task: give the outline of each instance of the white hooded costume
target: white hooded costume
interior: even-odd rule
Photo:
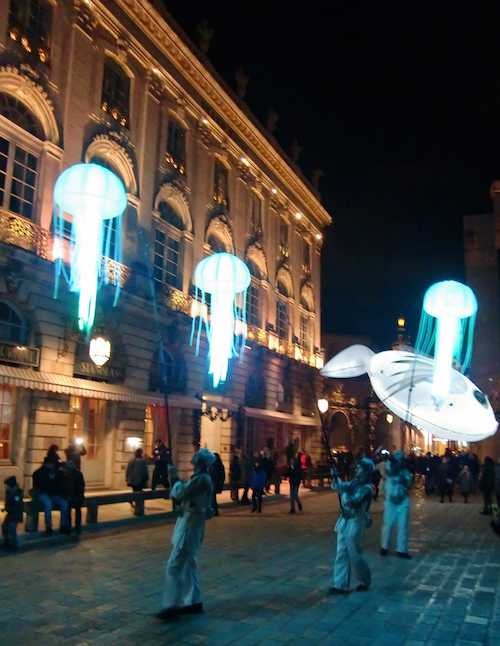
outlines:
[[[166,565],[164,589],[162,600],[162,608],[167,609],[181,609],[201,604],[201,594],[199,586],[197,567],[197,553],[203,542],[206,519],[211,517],[212,481],[207,469],[214,460],[213,454],[206,449],[200,449],[193,457],[192,462],[195,468],[194,473],[189,481],[177,481],[172,488],[171,497],[181,506],[181,514],[176,522],[172,538],[172,550]]]
[[[413,482],[413,477],[410,471],[404,465],[404,453],[399,450],[394,453],[392,462],[387,465],[384,486],[385,497],[383,522],[381,536],[381,547],[384,552],[389,549],[392,530],[396,525],[397,529],[396,549],[398,554],[408,554],[410,504],[409,491]]]
[[[373,470],[373,462],[367,458],[363,458],[358,465],[355,479],[348,482],[332,479],[332,489],[339,491],[341,507],[341,514],[336,524],[335,529],[337,536],[337,546],[332,583],[332,592],[349,591],[351,574],[352,569],[360,585],[368,588],[371,582],[371,575],[369,567],[363,556],[361,545],[361,541],[364,531],[371,523],[369,508],[374,490],[370,483]]]

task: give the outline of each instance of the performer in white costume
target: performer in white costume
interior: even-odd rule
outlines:
[[[362,554],[361,541],[365,529],[371,525],[369,509],[373,494],[372,478],[374,469],[373,461],[367,458],[362,458],[358,463],[356,468],[355,477],[352,481],[344,482],[339,479],[336,472],[332,469],[332,489],[337,490],[339,494],[341,509],[341,515],[336,523],[335,530],[337,534],[337,549],[333,575],[333,584],[330,588],[330,594],[346,594],[350,592],[350,587],[351,570],[353,570],[358,582],[356,591],[367,591],[371,582],[371,575],[369,567]]]
[[[206,518],[212,518],[213,512],[211,507],[212,491],[212,481],[208,471],[215,457],[209,450],[202,448],[197,451],[193,457],[194,472],[189,481],[176,481],[171,490],[171,497],[180,505],[181,514],[177,520],[172,537],[172,550],[166,566],[164,589],[162,600],[162,609],[156,617],[165,620],[173,619],[180,615],[203,612],[197,567],[197,554],[203,542]],[[169,471],[170,482],[176,479],[175,470],[170,466]]]
[[[405,453],[398,449],[387,464],[384,485],[385,498],[384,515],[381,536],[381,556],[387,556],[393,528],[397,526],[397,538],[396,547],[398,556],[407,559],[412,558],[408,552],[408,544],[410,505],[409,491],[413,483],[413,478],[412,474],[405,464]]]

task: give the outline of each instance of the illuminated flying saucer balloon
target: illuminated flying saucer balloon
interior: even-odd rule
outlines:
[[[79,329],[89,334],[95,318],[96,298],[98,287],[109,280],[103,264],[103,256],[110,257],[111,253],[112,219],[116,218],[113,260],[121,262],[121,216],[127,206],[127,197],[123,183],[114,173],[99,164],[74,164],[59,176],[54,189],[54,203],[55,207],[54,224],[55,295],[57,295],[60,276],[63,275],[69,283],[70,291],[79,293],[78,320]],[[72,217],[71,232],[71,270],[68,278],[63,259],[65,213]],[[118,297],[120,281],[116,279],[115,305]]]
[[[193,282],[197,292],[195,296],[202,303],[199,310],[196,340],[196,353],[198,354],[202,327],[204,322],[209,346],[209,373],[212,377],[214,387],[226,380],[229,360],[243,350],[246,337],[245,313],[246,309],[246,292],[251,280],[248,268],[240,259],[230,253],[216,253],[199,262],[195,270]],[[194,317],[191,338],[192,344],[196,331],[196,320]],[[210,316],[207,315],[207,294],[210,294]]]
[[[411,352],[387,351],[376,354],[366,347],[358,345],[349,347],[328,361],[320,372],[325,377],[343,378],[349,376],[359,376],[367,372],[374,390],[386,407],[402,419],[440,438],[461,441],[479,441],[493,435],[497,429],[497,422],[487,396],[476,387],[469,379],[455,369],[450,369],[449,392],[438,406],[434,393],[435,360]]]

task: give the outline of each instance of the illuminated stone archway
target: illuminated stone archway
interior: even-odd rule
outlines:
[[[36,118],[39,122],[43,130],[45,139],[59,147],[61,137],[55,116],[53,105],[47,94],[41,86],[33,81],[15,67],[11,66],[0,67],[0,92],[10,95],[15,98],[25,106]]]
[[[159,211],[160,204],[164,202],[170,205],[183,221],[184,229],[192,234],[193,228],[192,220],[187,200],[184,194],[172,184],[164,183],[160,188],[155,198],[154,205],[155,211]]]
[[[128,194],[136,196],[138,192],[138,188],[135,173],[133,160],[123,146],[122,146],[109,135],[104,134],[95,136],[86,149],[84,157],[86,164],[96,158],[101,159],[111,166],[116,171],[123,181]]]

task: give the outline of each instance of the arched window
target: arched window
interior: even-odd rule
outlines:
[[[182,174],[185,174],[186,170],[186,133],[184,128],[178,121],[171,117],[168,124],[167,145],[167,161],[177,170]]]
[[[153,275],[158,284],[165,285],[178,289],[182,289],[182,232],[185,228],[185,224],[182,217],[171,204],[165,201],[161,201],[158,205],[158,210],[162,224],[158,223],[155,227],[154,232],[155,238],[154,242]]]
[[[23,345],[26,343],[26,327],[25,323],[21,317],[8,303],[0,301],[0,340],[7,343]]]
[[[210,248],[214,253],[225,252],[227,251],[226,246],[223,240],[222,240],[217,236],[212,234],[208,236],[207,242]]]
[[[185,227],[183,219],[180,215],[168,202],[162,201],[158,206],[160,217],[163,221],[169,224],[177,229],[181,231],[185,229]]]
[[[289,292],[287,287],[283,281],[282,280],[278,280],[277,285],[278,292],[284,296],[287,297],[289,296]]]
[[[11,39],[19,43],[25,52],[31,54],[44,63],[48,61],[52,10],[48,0],[11,0],[9,11],[9,34]]]
[[[39,156],[32,150],[28,150],[25,145],[21,146],[16,143],[11,129],[6,126],[4,136],[0,133],[0,206],[27,218],[32,218],[34,213],[35,193],[37,186],[39,166]],[[0,115],[19,126],[40,140],[44,140],[44,134],[40,123],[23,104],[13,97],[2,93],[0,97]]]
[[[309,351],[311,345],[310,324],[310,320],[308,316],[301,314],[300,317],[300,325],[299,334],[300,332],[299,341],[301,346],[304,350]]]
[[[247,309],[246,316],[248,324],[258,327],[261,325],[260,319],[260,298],[259,287],[251,281],[247,294]]]
[[[288,304],[282,300],[278,298],[276,309],[276,328],[279,339],[284,341],[288,341],[289,337],[289,321]]]
[[[130,80],[128,76],[125,72],[113,59],[106,57],[104,63],[104,68],[102,92],[101,105],[102,110],[108,113],[116,121],[122,126],[129,127],[130,95]]]

